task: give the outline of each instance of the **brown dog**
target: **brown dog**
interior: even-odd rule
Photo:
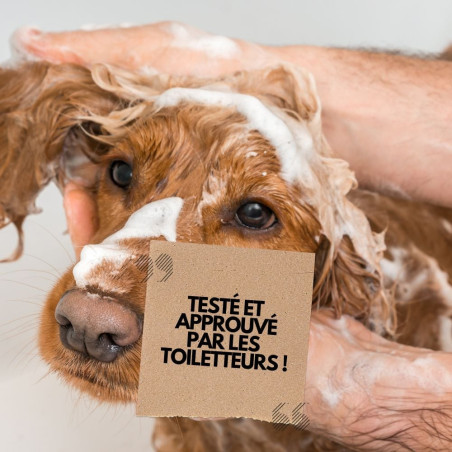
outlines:
[[[319,103],[310,77],[301,71],[287,66],[238,74],[218,80],[175,79],[163,76],[143,76],[101,66],[88,70],[77,66],[30,63],[17,68],[0,70],[0,225],[13,222],[19,231],[40,189],[52,179],[62,186],[70,179],[88,188],[96,199],[99,225],[92,244],[84,249],[80,262],[60,279],[48,297],[41,318],[39,341],[42,358],[70,384],[103,401],[135,401],[137,392],[145,289],[142,276],[129,257],[146,252],[150,238],[233,246],[316,252],[314,306],[333,308],[338,315],[349,313],[379,333],[407,344],[452,351],[452,289],[447,279],[452,270],[452,214],[449,210],[385,197],[356,189],[354,178],[344,161],[333,158],[321,132]],[[327,442],[295,430],[276,431],[269,424],[248,420],[211,421],[200,423],[185,418],[175,422],[159,419],[153,436],[158,451],[256,451],[301,450],[309,445],[323,450]],[[21,255],[22,236],[21,241],[13,259]]]

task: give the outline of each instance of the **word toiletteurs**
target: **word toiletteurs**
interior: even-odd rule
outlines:
[[[275,354],[266,354],[262,352],[260,340],[262,336],[277,336],[278,321],[275,314],[265,318],[262,313],[266,301],[245,299],[242,303],[237,294],[233,298],[198,296],[188,296],[189,304],[189,313],[182,312],[176,324],[174,329],[187,329],[186,344],[182,347],[177,348],[167,347],[160,347],[163,354],[163,363],[168,364],[233,368],[274,371],[279,368],[279,356]],[[287,356],[285,354],[283,371],[286,371]]]

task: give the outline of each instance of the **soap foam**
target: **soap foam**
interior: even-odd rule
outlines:
[[[212,58],[221,58],[228,59],[239,56],[240,51],[239,46],[232,40],[223,36],[212,35],[194,29],[190,29],[182,24],[175,22],[168,25],[168,31],[173,35],[174,39],[170,46],[174,47],[190,49],[201,52]]]
[[[176,229],[178,217],[183,204],[183,199],[176,197],[172,197],[149,203],[144,206],[132,214],[122,229],[108,237],[100,244],[86,245],[82,250],[80,260],[73,269],[73,274],[78,287],[83,288],[89,284],[89,277],[92,271],[104,261],[108,261],[114,263],[115,267],[119,267],[128,259],[132,257],[130,252],[119,243],[123,240],[134,238],[146,238],[163,236],[166,240],[172,242],[176,241]]]
[[[156,99],[155,106],[159,108],[175,106],[183,102],[189,102],[207,105],[220,106],[226,108],[234,108],[247,119],[250,129],[255,129],[273,145],[277,152],[281,165],[281,176],[290,184],[303,180],[308,182],[312,177],[310,166],[305,160],[314,154],[314,146],[312,138],[307,130],[297,139],[283,120],[275,114],[258,99],[250,95],[217,91],[206,89],[173,88],[166,91]],[[302,141],[302,146],[297,145]]]

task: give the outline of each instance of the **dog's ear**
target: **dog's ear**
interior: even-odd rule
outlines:
[[[265,97],[276,106],[308,122],[313,121],[320,112],[320,105],[313,76],[305,70],[289,65],[283,65],[265,70],[261,73],[262,79],[259,87],[260,95]]]
[[[313,76],[308,72],[298,67],[288,64],[281,64],[276,66],[248,72],[239,72],[230,77],[226,77],[224,81],[233,86],[241,93],[252,95],[261,99],[268,105],[272,105],[285,112],[289,115],[305,123],[309,129],[315,141],[321,146],[320,140],[322,140],[321,129],[321,107]]]
[[[67,179],[62,163],[72,163],[72,172],[77,155],[79,163],[88,164],[88,160],[79,158],[89,148],[93,148],[93,139],[83,131],[89,127],[83,117],[93,113],[100,115],[106,114],[118,104],[119,100],[116,96],[99,88],[93,81],[90,72],[86,69],[72,65],[51,65],[47,63],[28,63],[13,69],[0,69],[0,229],[10,223],[16,226],[19,236],[19,241],[16,251],[5,261],[17,259],[21,254],[23,246],[22,225],[25,218],[28,214],[36,212],[35,199],[43,187],[53,178],[61,187]],[[85,174],[92,178],[92,171]]]
[[[314,305],[321,307],[332,307],[339,318],[343,314],[350,315],[366,324],[380,335],[386,334],[391,336],[395,333],[396,325],[396,317],[394,305],[385,293],[379,269],[369,262],[355,250],[352,240],[346,234],[340,241],[336,249],[332,249],[331,242],[323,235],[316,253],[313,297]]]
[[[322,134],[321,119],[321,109],[313,77],[307,72],[287,64],[247,73],[236,73],[230,80],[232,85],[237,91],[259,97],[266,105],[275,107],[275,114],[280,114],[281,109],[286,115],[285,122],[296,136],[298,128],[307,129],[312,137],[315,151],[310,156],[306,164],[313,173],[306,181],[302,177],[296,181],[303,204],[307,202],[321,227],[322,240],[316,253],[316,261],[314,299],[316,306],[332,306],[338,315],[345,313],[360,319],[381,333],[392,334],[395,328],[395,318],[392,301],[388,300],[382,285],[381,270],[379,264],[384,248],[383,234],[379,234],[372,231],[364,213],[347,198],[348,193],[357,186],[355,177],[345,161],[332,157],[332,153]]]

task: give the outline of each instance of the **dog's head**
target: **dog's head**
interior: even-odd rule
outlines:
[[[382,291],[379,264],[383,247],[382,236],[372,232],[364,214],[346,198],[356,182],[346,163],[332,157],[321,131],[320,108],[312,78],[302,71],[285,66],[230,76],[216,80],[195,80],[133,74],[99,65],[90,71],[78,67],[34,64],[0,73],[0,180],[0,222],[12,221],[20,231],[23,220],[33,209],[36,193],[53,177],[61,187],[70,179],[90,189],[97,204],[98,226],[92,245],[85,246],[79,263],[65,274],[48,297],[42,317],[39,341],[43,358],[73,384],[102,399],[127,401],[135,399],[138,379],[145,284],[139,258],[146,254],[150,238],[241,247],[316,252],[314,305],[333,307],[339,315],[344,311],[381,330],[391,330],[391,310]]]

